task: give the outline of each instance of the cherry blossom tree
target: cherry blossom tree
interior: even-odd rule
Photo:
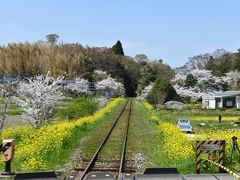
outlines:
[[[42,75],[37,76],[33,78],[27,78],[24,80],[19,82],[17,91],[13,98],[14,101],[22,108],[23,112],[22,116],[32,127],[37,128],[44,124],[48,124],[51,122],[51,118],[53,111],[53,110],[56,105],[57,101],[63,98],[63,95],[60,89],[59,83],[60,85],[64,77],[59,77],[56,79],[49,75],[49,72],[46,76]]]
[[[92,75],[93,81],[97,82],[107,78],[108,76],[107,72],[99,69],[100,70],[94,70],[94,73]]]
[[[95,73],[99,75],[107,75],[107,72],[102,70],[94,70],[94,74]]]
[[[176,74],[180,74],[185,75],[189,74],[190,71],[196,69],[206,69],[206,66],[208,62],[211,58],[215,58],[214,59],[223,57],[225,54],[230,53],[223,49],[216,49],[213,53],[209,53],[196,55],[192,57],[189,57],[187,62],[181,67],[176,68],[175,71]]]
[[[204,90],[204,91],[198,88],[194,88],[190,87],[190,88],[180,86],[176,84],[172,86],[175,88],[175,89],[178,95],[182,97],[190,97],[191,99],[195,99],[195,100],[199,99],[204,96],[211,95],[213,95],[218,92],[222,92],[221,91],[211,90],[213,89],[208,89]]]
[[[239,90],[240,74],[240,72],[238,71],[231,71],[227,73],[226,72],[225,76],[222,77],[224,82],[228,82],[228,84],[231,88],[231,89],[235,90]]]
[[[96,102],[98,102],[98,109],[101,109],[106,106],[107,103],[109,99],[106,97],[103,96],[96,98]]]
[[[113,78],[109,75],[107,78],[100,81],[96,83],[96,90],[103,91],[106,93],[112,94],[114,96],[119,96],[124,94],[125,92],[125,90],[123,84],[118,82]]]
[[[153,83],[152,82],[144,88],[141,92],[141,93],[138,94],[138,99],[142,99],[140,100],[146,99],[146,98],[151,91],[153,87]]]
[[[80,95],[89,95],[92,93],[89,90],[89,81],[84,79],[78,78],[76,78],[75,81],[75,83],[68,84],[66,87],[66,89],[75,94]]]
[[[223,76],[219,77],[212,75],[211,71],[203,69],[194,69],[188,72],[191,74],[197,79],[197,84],[193,87],[184,87],[184,79],[185,81],[187,75],[177,74],[173,80],[172,81],[173,86],[179,95],[183,97],[190,97],[193,99],[198,99],[204,96],[211,95],[215,94],[215,93],[224,91],[226,83],[229,85],[233,84],[235,82],[240,79],[240,73],[235,71],[230,71],[232,72],[227,73]]]

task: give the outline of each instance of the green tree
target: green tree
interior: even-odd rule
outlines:
[[[153,91],[151,91],[146,98],[146,99],[150,104],[154,105],[154,108],[156,108],[157,101],[153,93]]]
[[[164,103],[167,96],[168,91],[171,87],[170,81],[168,79],[164,78],[158,78],[154,83],[152,91],[152,95],[155,97],[157,104],[162,104]]]
[[[211,57],[210,55],[209,60],[206,65],[206,69],[209,70],[213,70],[213,69],[215,65],[215,61],[212,55]]]
[[[184,86],[187,87],[193,87],[197,84],[197,80],[192,74],[188,74],[184,82]]]
[[[170,69],[172,68],[168,65],[163,63],[164,62],[158,61],[152,61],[147,64],[150,66],[150,67],[152,74],[157,77],[163,77],[169,79],[174,78],[175,74],[173,69]]]
[[[212,74],[215,76],[224,76],[226,72],[227,73],[229,70],[229,69],[227,65],[225,64],[220,64],[216,66],[213,68]]]
[[[238,52],[236,54],[236,59],[234,67],[236,70],[240,71],[240,49],[238,49]]]
[[[235,59],[232,54],[228,53],[225,54],[220,57],[213,60],[210,64],[210,66],[212,66],[210,70],[212,70],[212,74],[215,76],[224,76],[225,74],[225,73],[229,72],[229,71],[234,69],[234,65]]]
[[[51,43],[51,45],[52,45],[56,44],[57,40],[58,40],[59,36],[58,34],[50,34],[46,36],[46,38],[49,43]]]
[[[182,100],[177,93],[173,86],[169,86],[169,88],[168,88],[165,100],[165,102],[173,100],[178,101],[182,101]]]
[[[112,49],[115,54],[120,55],[124,55],[124,52],[122,47],[122,43],[119,41],[117,41],[115,45],[113,45]]]

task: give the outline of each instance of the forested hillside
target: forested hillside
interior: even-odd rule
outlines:
[[[65,43],[57,43],[58,35],[51,34],[47,36],[47,41],[41,41],[34,43],[14,43],[0,47],[0,74],[4,74],[11,77],[19,77],[17,78],[31,77],[38,74],[46,74],[49,72],[54,76],[64,76],[68,79],[73,79],[77,77],[85,79],[93,83],[96,79],[94,73],[95,69],[105,71],[118,81],[123,83],[126,90],[126,96],[139,96],[144,99],[149,95],[159,94],[159,89],[154,93],[152,89],[154,82],[171,81],[171,84],[180,96],[184,97],[199,98],[207,94],[211,94],[218,91],[235,90],[239,90],[240,74],[239,75],[240,65],[240,51],[233,53],[228,52],[223,49],[218,49],[212,53],[207,53],[194,56],[189,58],[185,65],[174,70],[168,65],[164,63],[162,59],[156,60],[150,60],[145,54],[139,54],[134,57],[124,55],[124,46],[119,40],[111,47],[93,47],[83,46],[78,43],[73,44]],[[163,102],[173,99],[179,99],[175,94],[172,87],[169,86],[164,94]],[[168,89],[172,90],[171,97],[166,98],[166,93],[169,94]],[[153,96],[149,99],[156,102],[157,97]],[[158,85],[154,87],[162,87]]]
[[[218,92],[232,90],[240,90],[240,49],[236,52],[232,53],[227,51],[223,49],[218,49],[212,53],[201,54],[189,58],[189,59],[185,65],[181,67],[175,69],[176,75],[172,82],[178,94],[183,97],[188,97],[194,99],[199,99],[204,96],[213,94]]]
[[[47,42],[25,43],[14,43],[3,46],[0,47],[0,73],[13,77],[20,77],[20,78],[33,76],[37,74],[45,74],[50,71],[53,76],[63,75],[70,79],[77,77],[83,78],[92,81],[94,80],[93,75],[94,70],[101,70],[105,71],[113,77],[124,84],[127,96],[135,96],[138,84],[139,82],[143,87],[156,79],[156,75],[161,75],[165,74],[167,76],[165,72],[170,72],[172,78],[173,76],[173,72],[170,67],[160,62],[151,62],[148,60],[137,61],[128,56],[124,56],[124,54],[121,42],[119,40],[112,48],[100,47],[85,47],[80,44],[68,44],[64,43],[58,44],[55,42],[57,37],[47,36],[48,40]]]
[[[0,72],[10,76],[19,77],[26,77],[32,76],[38,74],[46,74],[49,70],[54,76],[60,75],[64,75],[69,78],[79,77],[87,79],[91,81],[94,70],[99,69],[106,71],[110,74],[115,78],[124,83],[126,89],[129,96],[133,96],[137,85],[137,81],[139,77],[139,68],[137,63],[128,57],[120,55],[116,55],[111,49],[107,48],[96,48],[84,47],[79,44],[66,44],[50,45],[36,43],[32,44],[28,43],[21,43],[17,44],[9,44],[8,46],[0,48]]]

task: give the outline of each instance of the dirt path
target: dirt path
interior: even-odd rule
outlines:
[[[5,129],[14,127],[18,126],[27,125],[27,121],[26,123],[23,118],[19,115],[11,115],[7,116],[7,119],[5,120],[3,128]],[[1,119],[3,117],[1,116],[0,116]]]

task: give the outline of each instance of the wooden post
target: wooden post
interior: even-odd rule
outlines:
[[[197,174],[201,173],[200,172],[201,159],[200,156],[201,152],[200,148],[201,142],[200,141],[196,141],[196,150],[195,163],[196,161],[195,166],[195,173]]]
[[[219,164],[223,165],[224,167],[225,165],[225,160],[224,162],[225,156],[225,151],[226,145],[225,141],[221,141],[220,145],[219,158]],[[221,168],[219,168],[219,173],[226,173],[224,172],[226,171]]]
[[[220,115],[218,116],[219,124],[221,124],[222,118],[222,116]]]

